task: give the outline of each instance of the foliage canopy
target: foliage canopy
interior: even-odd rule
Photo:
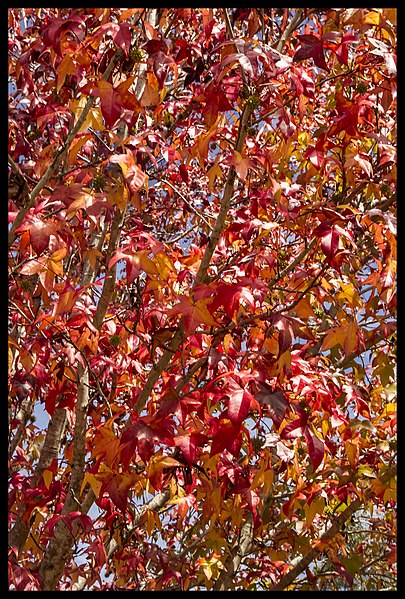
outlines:
[[[387,589],[395,587],[396,339],[396,9],[14,8],[9,10],[9,589],[22,590],[277,590]]]

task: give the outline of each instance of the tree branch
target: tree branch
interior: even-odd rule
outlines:
[[[233,585],[235,576],[243,559],[250,551],[252,544],[254,528],[252,511],[248,511],[245,522],[241,528],[239,538],[226,561],[224,567],[214,586],[213,590],[220,590],[218,591],[230,590]]]
[[[215,250],[222,232],[225,226],[226,217],[229,210],[230,202],[234,189],[234,183],[236,176],[235,167],[232,165],[228,174],[218,216],[207,245],[194,282],[193,289],[204,280],[213,254]],[[183,338],[183,318],[181,318],[179,325],[170,342],[169,348],[163,354],[157,363],[154,364],[144,385],[138,397],[135,408],[140,413],[146,404],[148,398],[161,374],[167,367],[173,355],[177,350]],[[235,147],[236,151],[241,152],[246,136],[248,121],[252,110],[249,106],[245,105],[240,121],[237,142]]]
[[[53,461],[58,455],[60,445],[60,441],[64,434],[67,422],[66,408],[57,408],[49,424],[38,464],[31,480],[31,489],[36,487],[44,471]],[[24,502],[23,504],[19,506],[19,511],[14,525],[9,535],[9,547],[15,547],[21,552],[26,542],[30,528],[29,523],[23,519],[27,506]]]
[[[294,581],[309,565],[318,555],[323,552],[323,543],[335,537],[337,533],[341,531],[343,524],[348,521],[357,510],[364,504],[364,500],[357,497],[334,521],[326,532],[320,537],[318,545],[311,548],[297,564],[274,585],[269,590],[274,591],[283,590],[290,586]],[[396,473],[396,464],[387,469],[380,479],[382,483],[387,483]],[[366,496],[369,500],[372,496],[372,491],[367,491]]]
[[[77,503],[85,472],[87,417],[89,398],[89,368],[79,364],[77,376],[78,386],[75,416],[74,445],[71,477],[66,499],[61,513],[65,515],[77,510]],[[54,537],[49,543],[40,567],[40,573],[43,580],[44,590],[54,590],[61,575],[72,548],[75,534],[71,534],[62,521],[56,524]],[[93,323],[96,329],[100,330],[114,290],[115,282],[116,264],[111,268],[111,273],[104,281],[103,290],[94,316]],[[118,245],[122,225],[126,210],[120,211],[117,207],[111,227],[110,239],[106,257],[106,267],[112,254]],[[84,273],[86,280],[93,277],[95,273],[94,268]]]
[[[15,230],[21,225],[27,212],[33,205],[37,197],[51,179],[64,155],[68,150],[73,140],[83,124],[89,112],[93,105],[95,100],[95,96],[90,96],[87,101],[80,116],[68,135],[64,144],[60,150],[58,150],[54,159],[38,183],[29,195],[26,203],[20,210],[14,220],[8,235],[8,246],[12,245],[16,238]],[[115,53],[101,78],[103,80],[108,80],[116,64],[124,54],[122,49],[118,49]]]

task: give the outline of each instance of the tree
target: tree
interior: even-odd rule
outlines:
[[[167,9],[15,8],[8,10],[9,40],[9,589],[22,590],[327,590],[333,588],[391,588],[395,583],[396,154],[396,9],[176,8]]]

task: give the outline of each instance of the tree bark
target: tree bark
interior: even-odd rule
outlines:
[[[49,423],[43,447],[37,467],[31,481],[31,488],[36,487],[44,471],[53,461],[58,455],[61,439],[64,434],[67,422],[66,408],[57,408],[52,419]],[[23,519],[27,506],[24,502],[20,507],[15,523],[9,534],[9,546],[17,548],[20,554],[25,544],[30,530],[29,523]]]
[[[253,515],[250,510],[247,515],[244,523],[241,528],[239,538],[230,555],[225,562],[225,567],[215,583],[213,590],[220,590],[218,591],[230,590],[234,583],[234,578],[244,557],[248,554],[252,545],[253,535],[254,530]]]
[[[87,418],[89,399],[89,367],[79,364],[77,373],[78,387],[75,414],[74,447],[71,478],[66,499],[62,511],[63,516],[81,508],[79,496],[85,472]],[[81,531],[78,524],[74,525],[72,534],[62,520],[56,524],[54,536],[49,543],[46,550],[39,570],[43,581],[43,590],[55,590],[64,568],[72,553],[72,546],[75,540],[75,536]],[[114,265],[105,279],[101,296],[92,322],[97,330],[101,329],[114,290],[116,277],[116,265]],[[113,251],[118,248],[119,239],[126,210],[121,211],[117,208],[112,222],[108,249],[106,255],[106,268]],[[86,284],[95,275],[95,271],[89,267],[84,273],[82,284]]]

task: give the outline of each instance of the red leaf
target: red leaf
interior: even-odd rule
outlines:
[[[216,288],[216,292],[211,306],[214,311],[219,305],[223,306],[227,315],[233,320],[235,320],[242,300],[244,300],[253,312],[255,307],[255,300],[251,291],[247,288],[237,284],[220,283]]]
[[[128,500],[128,492],[130,488],[133,484],[133,477],[129,475],[125,474],[113,474],[109,480],[103,485],[103,491],[106,491],[109,495],[114,504],[123,512],[125,512]]]
[[[344,565],[340,562],[335,562],[334,561],[333,566],[337,573],[344,577],[348,582],[351,587],[353,586],[353,578],[349,573]]]
[[[229,396],[228,413],[229,418],[234,425],[239,425],[246,417],[250,410],[251,400],[254,398],[247,391],[240,387],[235,386],[234,388]]]
[[[239,455],[240,448],[242,444],[241,427],[234,424],[227,418],[221,418],[214,422],[215,433],[212,442],[210,454],[212,456],[222,452],[225,448],[236,457]]]
[[[279,332],[278,340],[279,348],[278,357],[290,348],[292,343],[294,332],[293,327],[291,321],[288,317],[282,316],[278,316],[271,320],[273,325]]]
[[[173,58],[168,56],[159,50],[154,56],[153,65],[153,69],[159,84],[159,89],[162,89],[169,71],[173,68],[177,69],[177,66]]]
[[[304,432],[310,458],[312,462],[314,472],[318,468],[322,461],[324,456],[324,445],[323,441],[313,434],[306,425]]]
[[[293,439],[300,436],[304,435],[307,428],[307,423],[306,425],[307,418],[301,415],[300,417],[289,423],[283,428],[280,434],[280,438],[284,439]]]
[[[314,35],[297,35],[297,38],[301,41],[302,45],[296,52],[293,58],[294,63],[295,62],[311,58],[313,58],[315,65],[325,70],[329,70],[325,60],[323,44],[323,39],[318,37]]]
[[[343,36],[342,41],[335,47],[331,47],[332,51],[336,54],[338,58],[340,63],[347,66],[348,62],[348,44],[358,41],[358,35],[350,33],[351,32],[346,32]]]
[[[101,30],[108,34],[110,34],[114,42],[117,46],[123,50],[127,58],[128,58],[131,41],[131,27],[129,23],[123,22],[119,24],[111,22],[101,25],[100,30]]]
[[[196,439],[195,435],[190,435],[184,434],[186,435],[181,435],[177,436],[174,440],[175,442],[175,446],[181,449],[183,455],[186,461],[191,465],[195,458],[196,448]]]
[[[93,84],[88,84],[83,88],[81,89],[82,93],[88,93],[89,95],[99,97],[101,102],[101,110],[107,127],[110,128],[115,124],[121,113],[121,105],[118,92],[113,87],[111,83],[103,80],[100,80]]]
[[[287,400],[282,390],[277,389],[273,392],[272,388],[267,384],[262,382],[260,384],[261,390],[254,396],[259,403],[267,405],[269,413],[277,428],[279,427],[285,415],[288,404]]]
[[[205,298],[199,299],[195,302],[190,298],[186,296],[179,296],[180,301],[168,311],[168,315],[174,315],[179,314],[184,317],[184,326],[186,334],[191,334],[198,326],[203,324],[215,327],[216,323],[211,314],[207,308],[206,304],[211,302],[211,298]]]

